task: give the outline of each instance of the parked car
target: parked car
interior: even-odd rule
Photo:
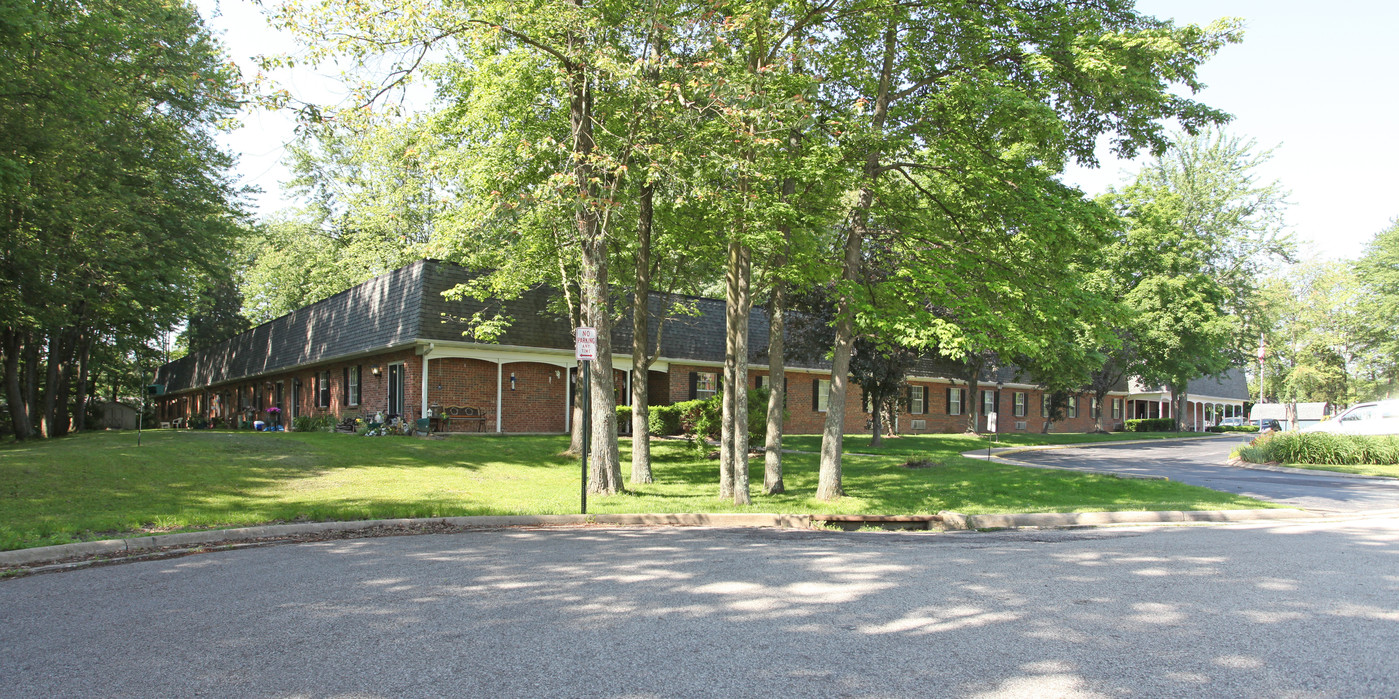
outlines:
[[[1219,425],[1227,427],[1230,426],[1241,426],[1245,425],[1243,417],[1228,417],[1222,419]]]
[[[1362,403],[1354,406],[1329,420],[1303,428],[1308,432],[1326,432],[1346,434],[1375,435],[1399,435],[1399,400],[1382,401]]]
[[[1274,419],[1265,419],[1258,421],[1260,429],[1259,431],[1260,435],[1268,434],[1282,431],[1282,426],[1278,420]]]

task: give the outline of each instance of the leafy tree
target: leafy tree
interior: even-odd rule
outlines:
[[[1364,295],[1359,303],[1358,322],[1360,333],[1359,370],[1369,380],[1363,397],[1395,396],[1399,382],[1399,330],[1396,329],[1394,319],[1399,317],[1399,219],[1372,238],[1356,268]]]
[[[1184,421],[1188,381],[1199,376],[1218,375],[1245,362],[1243,347],[1251,341],[1244,319],[1256,314],[1258,281],[1269,262],[1290,255],[1291,243],[1280,231],[1283,196],[1277,184],[1257,184],[1254,173],[1268,153],[1257,153],[1254,143],[1213,130],[1196,136],[1180,136],[1168,151],[1144,168],[1134,183],[1115,197],[1115,204],[1127,223],[1125,260],[1133,270],[1133,286],[1124,300],[1133,315],[1133,341],[1137,351],[1132,373],[1147,382],[1171,387],[1177,417]]]
[[[1095,227],[1072,224],[1081,195],[1058,185],[1053,176],[1068,158],[1091,163],[1097,137],[1111,134],[1120,153],[1165,147],[1162,120],[1176,117],[1190,130],[1225,119],[1223,114],[1168,91],[1171,82],[1196,90],[1195,68],[1238,34],[1235,23],[1181,27],[1135,13],[1131,2],[1078,3],[1011,1],[988,7],[935,2],[888,5],[883,12],[852,13],[841,27],[838,69],[827,83],[831,100],[855,107],[838,129],[863,172],[846,229],[833,359],[832,404],[823,433],[818,498],[829,500],[841,496],[840,463],[843,405],[856,317],[863,309],[858,295],[865,241],[881,229],[900,231],[913,252],[900,274],[908,304],[884,322],[901,339],[960,352],[958,336],[997,316],[984,302],[997,295],[960,293],[969,270],[988,267],[992,289],[1010,297],[1025,280],[1041,280],[1035,299],[1048,305],[1031,313],[1044,322],[1067,317],[1089,303],[1074,287],[1057,254],[1071,255],[1096,235]],[[942,307],[953,307],[968,325],[957,325],[936,315]],[[1023,353],[1048,350],[1026,342]],[[889,212],[918,215],[902,221]]]
[[[96,372],[92,360],[126,355],[100,350],[120,337],[151,338],[189,315],[190,299],[224,267],[240,233],[238,196],[227,174],[233,161],[215,146],[212,135],[237,108],[238,78],[190,5],[142,0],[118,3],[99,0],[81,3],[64,1],[4,6],[0,34],[0,198],[6,215],[0,218],[1,310],[6,392],[16,437],[65,435],[73,415],[81,416]]]

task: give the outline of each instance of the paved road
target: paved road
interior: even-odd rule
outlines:
[[[544,529],[322,542],[232,551],[0,581],[0,692],[7,697],[497,697],[841,697],[972,697],[1399,696],[1399,519],[1355,519],[1346,522],[1060,532],[932,533],[854,533],[705,529]]]
[[[1347,478],[1321,471],[1298,474],[1230,467],[1225,464],[1230,451],[1248,438],[1227,438],[1162,442],[1158,444],[1110,445],[1016,453],[1007,458],[1017,461],[1071,468],[1080,468],[1165,476],[1172,480],[1318,511],[1335,512],[1358,512],[1399,508],[1399,480],[1379,478]]]

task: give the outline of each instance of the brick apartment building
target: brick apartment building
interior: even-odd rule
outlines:
[[[162,423],[199,416],[229,421],[266,417],[266,408],[278,406],[283,424],[291,425],[293,417],[398,414],[412,420],[454,406],[478,409],[485,420],[449,423],[449,429],[510,433],[562,433],[570,428],[573,381],[577,365],[573,357],[572,327],[550,290],[540,288],[506,303],[447,300],[442,293],[472,278],[467,269],[450,263],[423,259],[160,367],[154,381],[167,387],[156,406]],[[1034,385],[1017,381],[1012,368],[983,376],[978,396],[970,396],[966,385],[928,370],[911,373],[908,408],[899,418],[900,433],[963,432],[970,411],[978,411],[977,426],[984,429],[986,412],[999,407],[1001,432],[1040,430],[1043,393]],[[723,301],[686,297],[699,315],[665,318],[660,356],[651,367],[647,380],[651,404],[659,406],[715,393],[725,357]],[[825,420],[829,366],[787,365],[789,433],[819,433]],[[1091,430],[1098,409],[1105,410],[1110,425],[1141,412],[1124,386],[1097,407],[1089,396],[1076,396],[1067,419],[1055,424],[1056,431]],[[751,386],[766,382],[768,318],[756,307],[750,320]],[[476,341],[468,335],[468,319],[504,312],[514,320],[495,342]],[[869,419],[860,390],[854,384],[847,398],[845,432],[867,434]],[[630,400],[631,355],[614,352],[615,384],[620,405]],[[631,349],[632,325],[625,317],[613,330],[613,349]],[[1211,404],[1243,406],[1241,398],[1214,396]],[[661,316],[661,298],[652,299],[653,319]]]

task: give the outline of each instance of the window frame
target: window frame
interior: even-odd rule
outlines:
[[[1026,417],[1027,409],[1027,396],[1026,392],[1020,391],[1016,391],[1013,395],[1013,416],[1021,418]]]
[[[1067,399],[1066,415],[1067,419],[1076,419],[1078,416],[1078,396],[1074,396],[1070,395]]]
[[[910,403],[909,410],[910,414],[920,415],[926,413],[926,387],[918,385],[910,386]]]
[[[320,409],[328,409],[330,406],[330,373],[328,369],[316,373],[316,407]]]
[[[817,412],[829,412],[831,379],[817,379]]]
[[[949,396],[948,415],[963,415],[963,398],[962,393],[965,389],[957,387],[949,388]]]
[[[1112,398],[1112,419],[1117,420],[1122,418],[1123,408],[1123,399],[1119,398]]]
[[[358,406],[360,402],[360,385],[361,379],[359,366],[347,366],[345,394],[346,392],[346,402],[349,407]]]
[[[696,383],[695,394],[697,400],[704,400],[718,394],[719,384],[717,372],[706,372],[700,371],[696,373]],[[704,388],[707,382],[712,387]]]

